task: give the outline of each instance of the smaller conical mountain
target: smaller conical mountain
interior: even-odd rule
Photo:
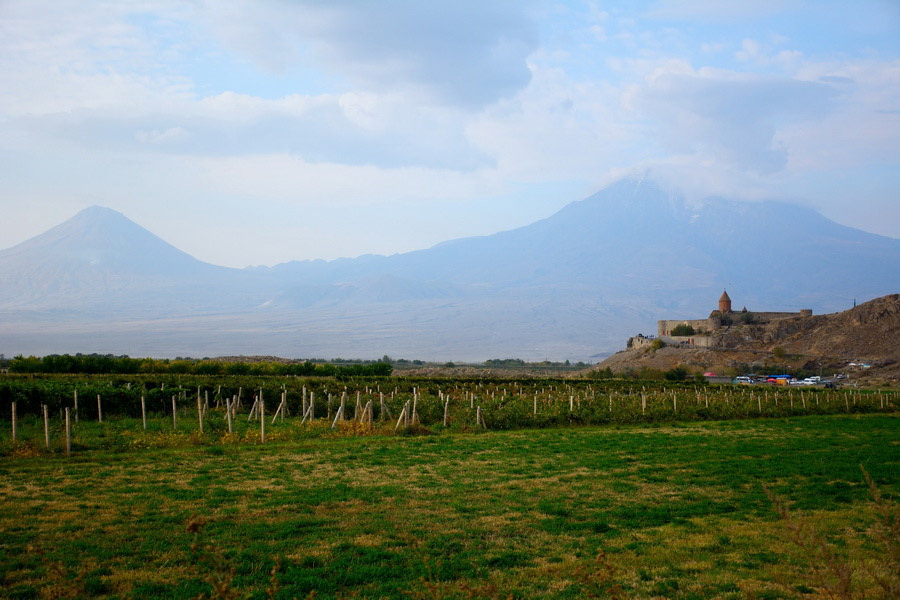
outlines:
[[[115,210],[93,205],[48,231],[0,253],[0,309],[23,308],[33,311],[44,309],[81,311],[85,309],[98,309],[111,314],[136,307],[146,308],[158,301],[157,312],[177,306],[211,306],[203,299],[205,289],[223,287],[229,280],[247,277],[242,271],[207,264],[194,258],[151,233]]]

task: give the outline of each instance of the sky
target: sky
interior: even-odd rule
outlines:
[[[896,0],[759,0],[535,1],[513,0],[0,0],[0,249],[13,246],[96,204],[113,208],[200,260],[233,267],[411,251],[454,238],[494,233],[536,221],[626,175],[647,172],[697,202],[711,195],[787,199],[813,208],[841,224],[900,239],[900,3]]]

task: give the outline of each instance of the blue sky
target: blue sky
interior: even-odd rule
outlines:
[[[4,0],[0,2],[0,219],[0,247],[12,246],[96,203],[114,208],[201,260],[233,266],[414,250],[456,237],[487,234],[535,221],[631,172],[650,172],[693,199],[722,194],[752,199],[775,197],[802,203],[841,223],[900,238],[900,4],[894,0],[853,2],[684,0],[633,2],[214,0],[172,1]]]

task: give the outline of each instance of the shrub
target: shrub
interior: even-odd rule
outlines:
[[[690,325],[685,324],[681,324],[673,328],[670,335],[677,336],[689,336],[695,334],[694,328]]]
[[[663,373],[663,377],[668,381],[684,381],[688,375],[688,371],[683,367],[676,367]]]

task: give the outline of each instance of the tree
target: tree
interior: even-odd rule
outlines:
[[[664,378],[669,381],[684,381],[688,375],[688,371],[683,367],[679,366],[664,372],[663,375]]]
[[[691,325],[685,324],[680,324],[671,330],[671,336],[690,336],[695,334],[695,330]]]

